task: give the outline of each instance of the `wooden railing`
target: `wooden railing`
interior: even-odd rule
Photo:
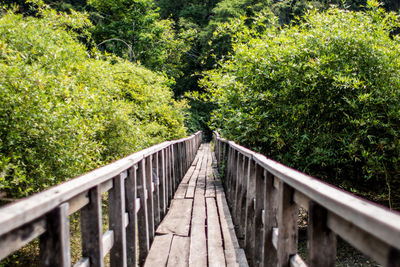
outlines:
[[[362,252],[384,266],[400,266],[400,215],[384,208],[356,197],[350,194],[267,158],[262,155],[219,137],[218,133],[214,133],[216,155],[219,167],[225,171],[224,184],[228,201],[232,210],[232,216],[237,227],[238,238],[242,238],[242,243],[251,266],[308,266],[298,254],[298,211],[300,207],[308,212],[308,246],[307,257],[309,266],[335,266],[336,254],[336,239],[337,235]]]
[[[40,258],[40,266],[71,266],[70,245],[69,216],[80,210],[82,249],[82,258],[73,266],[104,266],[104,257],[110,252],[110,266],[134,266],[143,262],[147,254],[155,233],[155,229],[165,214],[175,191],[180,181],[193,160],[202,139],[202,133],[198,132],[190,137],[175,141],[165,142],[141,151],[103,167],[28,198],[6,206],[0,209],[0,259],[4,258],[39,236]],[[103,233],[102,212],[102,198],[104,192],[108,192],[107,206],[109,221],[109,229]]]

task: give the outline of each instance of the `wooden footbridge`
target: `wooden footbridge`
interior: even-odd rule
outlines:
[[[161,143],[28,198],[6,206],[0,209],[0,259],[7,257],[25,245],[39,238],[39,266],[105,266],[105,255],[109,255],[110,266],[268,266],[335,266],[336,254],[336,237],[339,236],[356,248],[384,266],[400,266],[400,215],[356,197],[264,157],[215,134],[213,144],[201,143],[202,133],[198,132],[192,136],[180,140]],[[80,214],[81,242],[81,258],[72,262],[70,248],[70,218],[74,214]],[[299,209],[307,213],[308,249],[306,259],[302,259],[298,253],[298,219]],[[108,216],[108,224],[104,224],[104,215]]]

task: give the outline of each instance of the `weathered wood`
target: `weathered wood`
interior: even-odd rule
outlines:
[[[296,205],[293,200],[293,188],[286,184],[282,182],[279,187],[278,220],[279,233],[278,238],[278,246],[277,250],[278,256],[278,266],[286,267],[290,266],[290,256],[297,253],[297,225],[298,209]]]
[[[149,250],[150,244],[149,230],[148,223],[148,218],[147,211],[148,213],[147,204],[147,199],[146,201],[147,195],[146,183],[145,170],[145,163],[143,159],[142,161],[138,163],[137,182],[137,186],[138,192],[140,199],[140,205],[141,207],[137,214],[138,222],[138,228],[141,231],[138,231],[139,251],[139,264],[143,264]]]
[[[275,249],[278,249],[278,245],[279,229],[275,227],[273,228],[272,229],[272,243]]]
[[[174,199],[181,199],[185,198],[187,190],[189,186],[187,183],[181,183],[178,187],[176,193],[175,191]]]
[[[204,193],[204,189],[203,192],[200,188],[196,188],[193,207],[193,212],[191,224],[191,238],[189,264],[189,266],[198,266],[200,267],[207,266],[207,251],[206,240],[205,225],[206,215]]]
[[[152,179],[154,186],[153,200],[154,216],[154,228],[157,228],[160,223],[161,219],[160,212],[160,183],[159,170],[158,153],[156,153],[152,158]]]
[[[80,194],[68,201],[69,205],[69,208],[68,215],[70,215],[76,212],[82,208],[86,205],[90,203],[89,202],[88,192],[84,192]]]
[[[111,179],[101,184],[100,185],[100,195],[102,195],[106,192],[108,192],[112,187],[113,189],[113,180]]]
[[[294,192],[294,196],[293,198],[295,203],[299,206],[307,211],[308,211],[310,203],[310,199],[306,196],[298,191],[296,191]]]
[[[104,266],[103,257],[102,226],[102,215],[101,200],[100,189],[98,185],[89,191],[90,203],[84,207],[81,211],[81,226],[82,248],[82,257],[86,257],[90,259],[91,266],[97,266],[101,267]]]
[[[75,262],[74,267],[90,267],[90,262],[89,258],[84,258],[80,259],[76,264]]]
[[[178,236],[174,235],[172,242],[167,266],[170,267],[185,267],[189,266],[190,241],[190,237],[186,237]]]
[[[250,159],[247,171],[248,180],[246,192],[247,192],[246,198],[245,220],[245,232],[246,230],[245,239],[245,251],[251,265],[254,261],[255,253],[255,240],[256,236],[255,225],[255,207],[252,199],[256,199],[256,167],[254,161]],[[260,194],[262,194],[262,188],[260,188]]]
[[[247,202],[253,202],[253,204],[256,200],[255,198],[251,198],[247,201],[246,197],[247,197],[248,178],[248,174],[249,158],[245,157],[243,159],[242,169],[242,173],[241,171],[242,177],[240,187],[241,188],[238,201],[240,213],[238,214],[239,218],[239,230],[241,234],[240,234],[243,238],[243,243],[242,247],[245,247],[246,241],[246,224]]]
[[[109,253],[112,248],[114,244],[114,231],[112,230],[108,230],[103,234],[102,239],[102,245],[103,243],[102,250],[103,248],[102,252],[103,256],[107,255]]]
[[[157,234],[165,234],[172,233],[178,235],[185,236],[189,236],[190,224],[191,216],[192,212],[193,200],[191,199],[173,199],[169,211],[159,226],[156,231]]]
[[[324,266],[329,267],[329,266],[334,267],[336,259],[336,235],[328,228],[327,223],[327,210],[315,203],[310,201],[308,216],[308,256],[310,267]]]
[[[113,231],[114,241],[110,255],[110,267],[123,267],[127,266],[127,258],[126,239],[125,216],[126,207],[125,204],[125,178],[126,174],[125,173],[118,176],[113,179],[114,183],[113,189],[109,191],[108,197],[109,197],[108,209],[109,219],[109,229]]]
[[[71,265],[70,242],[68,211],[69,209],[69,204],[67,203],[62,204],[52,212],[47,215],[47,230],[44,234],[40,236],[40,266],[53,266],[68,267]]]
[[[160,185],[159,184],[160,190],[159,202],[160,208],[160,219],[164,217],[167,211],[167,202],[166,197],[167,193],[166,188],[166,172],[165,159],[165,155],[164,157],[165,150],[161,150],[158,154],[158,170]]]
[[[350,244],[355,247],[363,253],[370,256],[373,259],[382,264],[386,264],[391,249],[389,245],[382,240],[377,238],[361,229],[355,225],[347,221],[332,213],[328,213],[327,217],[327,224],[330,229]]]
[[[154,215],[154,201],[153,194],[154,194],[153,190],[154,186],[153,184],[152,165],[152,155],[151,155],[146,158],[145,159],[145,173],[144,173],[147,191],[148,196],[147,197],[147,206],[148,226],[149,238],[151,244],[155,234]]]
[[[226,266],[229,267],[247,267],[249,266],[247,262],[245,253],[243,249],[238,248],[236,249],[230,250],[226,250],[224,251],[226,260]]]
[[[166,266],[167,264],[170,249],[173,236],[172,234],[166,234],[164,235],[159,235],[155,236],[153,243],[145,262],[144,266],[147,267],[162,266]]]
[[[221,234],[220,225],[215,199],[213,198],[206,198],[207,214],[207,234],[208,240],[207,238],[208,258],[208,266],[213,267],[211,266],[219,267],[225,265],[225,261],[224,252]]]
[[[134,166],[129,169],[128,176],[126,180],[126,196],[125,200],[129,221],[128,225],[126,227],[126,244],[127,262],[127,266],[135,266],[137,261],[137,237],[136,239],[137,233],[137,200],[139,200],[140,205],[140,199],[137,199],[137,192],[136,186],[137,174],[137,168],[138,167]]]
[[[235,182],[235,187],[232,202],[233,203],[232,207],[232,211],[233,219],[235,226],[237,226],[238,231],[237,232],[239,241],[243,236],[243,234],[240,227],[241,200],[242,187],[243,175],[244,157],[243,155],[239,153],[238,158],[236,164],[236,177],[234,178]]]
[[[263,262],[265,267],[277,265],[277,250],[276,252],[277,245],[273,243],[274,232],[274,228],[277,227],[277,192],[274,186],[274,178],[271,174],[267,172],[264,179],[264,215],[264,229],[263,246],[263,256],[264,254]],[[257,172],[265,172],[261,166],[257,164]]]
[[[293,267],[306,267],[308,266],[298,254],[297,254],[293,256],[291,256],[290,261],[290,266]],[[321,266],[323,266],[322,264]]]
[[[194,165],[192,165],[187,172],[183,178],[181,182],[182,185],[182,183],[185,184],[189,183],[190,179],[192,176],[196,166]]]
[[[26,224],[4,235],[0,236],[0,259],[2,259],[30,242],[45,232],[47,223],[45,217],[36,220],[28,224]]]

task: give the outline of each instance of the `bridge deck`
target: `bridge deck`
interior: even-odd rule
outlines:
[[[209,144],[202,144],[191,166],[179,186],[166,216],[157,229],[155,238],[145,262],[145,266],[216,266],[247,266],[246,258],[243,251],[238,244],[229,210],[227,205],[223,188],[217,174],[215,157],[211,152]]]

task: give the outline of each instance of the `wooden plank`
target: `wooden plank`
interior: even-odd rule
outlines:
[[[206,183],[205,197],[208,198],[215,198],[216,195],[215,190],[215,181],[213,180],[207,180]]]
[[[207,266],[207,252],[206,239],[205,226],[206,214],[205,205],[204,192],[200,188],[196,188],[193,206],[193,212],[191,224],[191,238],[189,262],[189,266],[197,267],[202,267]]]
[[[238,249],[229,250],[225,250],[224,253],[225,253],[226,265],[228,267],[247,267],[249,266],[247,262],[245,253],[243,249],[237,248]]]
[[[248,260],[249,258],[250,266],[254,262],[255,252],[255,240],[256,236],[255,223],[255,207],[252,200],[256,198],[256,168],[255,163],[252,159],[249,161],[248,172],[247,194],[246,198],[245,221],[246,232],[245,239],[245,249]],[[262,215],[261,218],[262,221]]]
[[[186,193],[186,198],[194,198],[195,191],[197,180],[199,176],[199,170],[195,170],[192,176],[190,181],[189,182],[188,187]]]
[[[251,263],[259,266],[263,263],[265,255],[263,249],[265,245],[264,243],[265,241],[263,235],[266,231],[265,230],[265,224],[263,224],[263,209],[265,212],[265,193],[266,183],[265,185],[266,179],[265,181],[266,174],[264,170],[261,166],[257,165],[255,167],[255,188],[256,186],[255,196],[254,201],[255,199],[254,212],[255,216],[254,221],[254,233],[255,237],[254,241],[254,257]],[[267,253],[274,253],[272,250]]]
[[[138,232],[139,254],[139,265],[143,264],[149,250],[150,246],[149,228],[148,226],[147,203],[146,199],[147,195],[146,183],[145,172],[145,163],[143,159],[142,161],[138,163],[137,180],[137,187],[140,200],[140,208],[137,214],[138,224],[138,229],[141,229]]]
[[[278,225],[279,229],[277,255],[278,253],[278,266],[283,267],[290,267],[290,256],[297,253],[297,228],[298,208],[296,204],[292,201],[294,192],[292,188],[288,185],[283,182],[282,181],[279,188],[278,221]]]
[[[112,267],[127,266],[127,256],[126,239],[125,216],[126,207],[125,202],[125,181],[126,173],[124,173],[119,176],[113,179],[114,185],[113,189],[109,191],[108,197],[109,197],[108,209],[109,221],[109,229],[113,231],[114,243],[111,250],[110,255],[110,266]]]
[[[301,257],[297,254],[293,256],[291,256],[290,261],[290,266],[293,267],[306,267],[308,266]],[[323,266],[322,264],[321,266]]]
[[[159,165],[158,166],[158,170],[160,182],[160,194],[159,198],[160,208],[160,219],[162,219],[165,215],[167,211],[167,207],[168,207],[166,198],[167,194],[166,185],[166,172],[165,159],[165,155],[164,157],[165,150],[161,150],[158,154],[158,161]]]
[[[328,213],[327,224],[329,228],[346,241],[353,246],[366,255],[370,256],[373,259],[382,264],[386,264],[391,250],[391,247],[382,240],[375,237],[371,234],[366,232],[350,222],[347,221],[332,213]]]
[[[147,199],[147,208],[148,226],[149,238],[151,244],[155,234],[154,215],[154,206],[153,189],[153,185],[152,164],[152,155],[150,155],[144,160],[145,162],[145,173],[144,173],[147,191],[148,196]]]
[[[70,215],[74,213],[82,208],[86,205],[90,203],[89,202],[88,192],[84,192],[80,194],[68,201],[69,205],[69,208],[68,215]]]
[[[16,251],[36,238],[45,232],[47,223],[45,217],[36,220],[28,224],[27,224],[1,236],[0,237],[0,260],[4,258],[8,255]]]
[[[310,267],[324,266],[329,267],[334,267],[336,259],[336,248],[337,250],[336,241],[336,235],[328,228],[327,223],[327,210],[320,206],[316,203],[310,202],[308,217],[308,256]]]
[[[137,181],[137,167],[133,166],[129,171],[128,176],[126,180],[126,200],[125,200],[129,221],[128,225],[126,227],[126,244],[127,262],[127,266],[135,266],[137,261],[137,204],[139,199],[139,206],[140,204],[140,199],[137,198],[136,179]]]
[[[185,198],[187,190],[189,186],[188,184],[182,183],[178,186],[178,188],[176,192],[175,191],[174,199],[181,199]]]
[[[265,267],[277,265],[277,254],[276,247],[277,249],[277,244],[274,245],[274,233],[273,229],[277,227],[277,192],[274,186],[274,177],[268,172],[267,172],[264,179],[264,217],[263,243],[262,248],[263,246],[262,254],[264,255],[263,262]],[[264,168],[257,164],[257,168],[256,172],[261,173],[265,172]]]
[[[159,170],[158,153],[155,153],[152,158],[152,179],[154,186],[153,200],[154,216],[154,227],[157,228],[161,220],[160,211],[160,183]]]
[[[166,266],[167,264],[170,249],[173,236],[172,234],[166,234],[164,235],[159,235],[155,236],[153,243],[145,262],[144,266],[147,267],[162,266]]]
[[[185,236],[189,236],[190,224],[191,217],[192,211],[193,199],[173,199],[169,211],[159,226],[156,231],[157,234],[165,234],[172,233],[178,235]]]
[[[225,261],[224,252],[218,215],[215,199],[213,198],[206,198],[207,214],[207,234],[208,240],[207,238],[208,258],[208,266],[213,267],[213,266],[218,267],[225,265]]]
[[[112,230],[108,230],[103,234],[102,238],[102,242],[103,246],[102,245],[103,250],[102,253],[104,256],[108,254],[112,248],[114,244],[114,231]]]
[[[90,203],[84,207],[81,211],[81,225],[82,247],[82,257],[89,258],[92,266],[104,266],[103,255],[104,257],[103,251],[102,228],[102,212],[101,203],[100,186],[97,186],[92,189],[89,192]]]
[[[105,193],[106,192],[108,192],[112,187],[113,189],[113,179],[109,179],[109,180],[105,182],[100,185],[100,193],[101,195]]]
[[[221,185],[220,181],[216,181],[216,196],[217,206],[220,218],[220,221],[223,238],[224,246],[225,250],[231,251],[239,248],[239,246],[235,232],[234,226],[232,220],[228,205],[226,201],[225,194]]]
[[[170,267],[185,267],[189,266],[190,241],[190,237],[186,237],[178,236],[174,235],[168,260],[168,262],[167,266]]]
[[[70,240],[69,223],[68,215],[69,205],[68,203],[64,203],[59,206],[56,210],[47,215],[47,230],[44,234],[40,236],[40,266],[51,266],[70,267],[71,265]]]
[[[89,258],[84,258],[80,259],[76,264],[75,262],[74,267],[90,267],[90,262]]]
[[[197,166],[193,165],[192,165],[186,173],[181,182],[182,185],[182,183],[185,184],[189,183],[190,179],[193,174],[195,170],[195,167]]]
[[[240,234],[238,235],[243,238],[242,239],[242,246],[244,246],[246,239],[245,235],[246,233],[246,218],[245,220],[247,206],[246,205],[247,188],[248,178],[248,166],[249,158],[245,157],[243,157],[241,173],[240,185],[239,186],[240,189],[238,193],[238,214],[237,214],[239,221],[238,229]],[[252,198],[248,201],[252,202],[256,200]]]

